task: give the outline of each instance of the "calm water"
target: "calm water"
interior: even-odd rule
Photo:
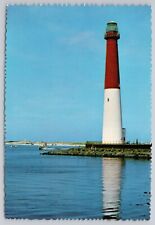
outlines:
[[[124,159],[126,160],[107,158],[84,157],[68,156],[41,156],[37,147],[25,146],[21,146],[14,148],[6,146],[5,163],[5,216],[8,218],[50,219],[63,218],[92,218],[137,219],[149,219],[150,189],[150,161],[146,160],[142,160]]]

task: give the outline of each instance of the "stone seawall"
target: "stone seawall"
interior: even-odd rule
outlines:
[[[122,144],[121,147],[118,145],[101,145],[101,143],[99,147],[99,145],[92,145],[90,146],[86,145],[86,147],[72,148],[65,150],[51,150],[47,152],[43,152],[40,154],[45,155],[53,155],[78,156],[82,156],[101,157],[117,157],[126,158],[145,159],[151,159],[151,145],[137,145],[139,146],[133,144],[131,145],[126,145],[124,148]]]

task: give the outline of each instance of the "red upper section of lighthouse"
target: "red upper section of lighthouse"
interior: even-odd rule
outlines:
[[[120,37],[117,28],[117,24],[114,22],[109,22],[107,25],[107,31],[106,29],[105,39],[107,40],[106,47],[106,60],[105,77],[105,89],[112,88],[120,88],[119,68],[118,51],[117,40]]]

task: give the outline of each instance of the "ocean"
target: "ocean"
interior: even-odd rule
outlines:
[[[17,146],[15,149],[8,145],[5,148],[5,218],[48,219],[55,219],[59,218],[66,219],[112,219],[116,220],[123,219],[144,219],[148,220],[150,216],[150,172],[151,160],[122,159],[118,158],[105,158],[93,157],[67,156],[41,155],[38,146]]]

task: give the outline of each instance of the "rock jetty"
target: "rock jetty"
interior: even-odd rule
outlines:
[[[135,145],[137,144],[120,145],[102,145],[104,144],[96,145],[95,144],[89,145],[91,144],[87,145],[87,143],[85,147],[73,148],[75,147],[65,150],[51,150],[47,152],[43,152],[40,154],[45,155],[54,155],[73,156],[82,156],[101,157],[117,157],[126,158],[145,159],[151,159],[151,144],[144,145],[144,144],[139,145],[141,144]]]

